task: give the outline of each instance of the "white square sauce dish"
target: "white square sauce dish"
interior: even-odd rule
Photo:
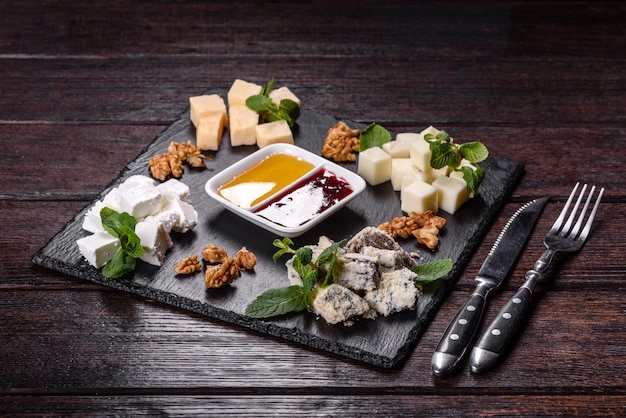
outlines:
[[[217,174],[207,181],[205,188],[208,195],[224,207],[258,226],[283,237],[297,237],[329,217],[344,206],[366,188],[366,181],[355,173],[324,158],[291,144],[274,144],[262,148]]]

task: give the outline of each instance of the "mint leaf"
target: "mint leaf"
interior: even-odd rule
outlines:
[[[338,252],[339,246],[347,240],[343,240],[335,243],[324,249],[317,259],[316,264],[326,272],[321,286],[324,287],[335,281],[340,273],[340,266],[338,263]]]
[[[110,261],[104,266],[102,271],[105,276],[109,278],[118,278],[134,270],[136,265],[136,259],[141,257],[144,254],[145,250],[141,245],[140,239],[134,231],[137,223],[136,219],[131,215],[125,212],[121,213],[107,207],[103,207],[100,212],[100,215],[103,227],[109,233],[120,240],[120,246]]]
[[[467,185],[467,190],[469,191],[469,195],[472,199],[478,192],[478,189],[484,177],[484,170],[477,163],[474,170],[470,167],[466,166],[461,167],[455,170],[461,172],[465,181]]]
[[[102,272],[105,277],[114,279],[119,278],[135,270],[136,264],[136,259],[130,255],[120,246],[117,250],[112,259],[108,263],[104,265]]]
[[[291,247],[293,245],[293,241],[289,237],[285,237],[282,241],[278,239],[273,240],[273,245],[279,249],[279,251],[275,252],[272,258],[275,264],[279,258],[283,255],[287,253],[296,253]]]
[[[485,145],[477,141],[462,144],[459,146],[459,150],[461,157],[473,163],[478,163],[484,160],[488,157],[489,153]]]
[[[359,151],[363,151],[369,148],[376,147],[374,146],[382,147],[383,144],[391,141],[391,133],[386,129],[380,125],[374,123],[370,123],[360,134]]]
[[[258,113],[277,112],[277,108],[273,103],[271,99],[267,96],[259,94],[260,95],[255,95],[251,96],[246,99],[246,106],[252,110]]]
[[[115,237],[119,238],[122,234],[121,230],[122,226],[128,226],[133,232],[137,222],[135,218],[126,212],[120,213],[108,207],[103,207],[100,212],[101,221],[104,228],[107,232]]]
[[[445,276],[452,270],[453,264],[451,259],[445,259],[422,264],[414,267],[411,270],[418,275],[414,282],[417,284],[425,284],[439,279]]]
[[[429,146],[432,154],[430,162],[433,169],[439,169],[448,166],[455,167],[460,163],[458,154],[453,144],[448,142],[440,142],[436,140],[432,141],[429,141]]]
[[[282,99],[279,106],[279,110],[281,118],[287,121],[288,125],[292,128],[295,122],[300,116],[300,106],[294,101],[290,99]]]
[[[260,94],[264,96],[269,96],[269,94],[273,88],[275,81],[275,79],[273,78],[269,81],[263,86],[261,91]]]
[[[307,302],[303,287],[295,285],[291,286],[268,290],[259,296],[246,307],[245,314],[252,318],[268,318],[295,312],[304,311],[307,307]]]

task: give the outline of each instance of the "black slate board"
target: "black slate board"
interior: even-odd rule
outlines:
[[[387,368],[399,367],[406,359],[466,266],[472,254],[523,175],[523,165],[512,160],[490,156],[483,164],[486,174],[479,196],[466,204],[453,216],[440,212],[449,221],[441,234],[439,248],[432,253],[412,240],[400,242],[409,251],[419,253],[424,261],[451,258],[454,262],[454,269],[448,276],[427,288],[415,311],[407,311],[374,320],[360,320],[351,327],[340,325],[331,326],[309,313],[268,321],[255,320],[244,316],[245,307],[257,296],[266,290],[287,285],[286,270],[282,260],[275,264],[271,258],[276,249],[271,245],[276,236],[232,214],[210,199],[204,190],[205,183],[214,174],[258,149],[255,145],[231,148],[227,130],[219,151],[213,154],[206,170],[187,169],[181,180],[191,188],[191,199],[199,215],[199,223],[193,231],[185,234],[173,234],[174,247],[169,251],[164,265],[159,268],[140,262],[133,277],[116,280],[107,279],[82,258],[75,243],[77,239],[88,234],[80,228],[84,214],[91,206],[86,207],[43,247],[32,256],[33,263],[67,274],[132,293],[248,328],[370,364]],[[366,226],[375,226],[401,214],[398,194],[387,183],[374,187],[368,186],[365,191],[337,213],[294,241],[296,247],[317,242],[319,235],[325,235],[334,240],[349,238]],[[173,270],[177,261],[194,254],[200,256],[202,247],[212,242],[234,255],[243,245],[257,255],[258,263],[253,272],[245,272],[228,288],[206,290],[202,274],[181,278],[175,277]],[[178,120],[160,134],[100,195],[97,200],[128,177],[137,174],[149,175],[148,162],[153,155],[165,152],[170,141],[184,142],[196,138],[188,109]],[[330,116],[304,110],[294,130],[295,144],[314,153],[319,154],[328,129],[338,121]],[[357,164],[349,163],[343,165],[355,172]],[[352,127],[362,127],[357,124],[348,122]]]

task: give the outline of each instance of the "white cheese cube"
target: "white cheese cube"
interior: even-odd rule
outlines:
[[[269,97],[278,108],[281,100],[285,99],[289,99],[297,103],[299,107],[301,103],[299,98],[294,94],[286,87],[281,87],[273,90],[269,93]]]
[[[410,158],[415,166],[421,171],[426,172],[432,169],[430,162],[432,154],[430,150],[430,146],[428,142],[424,140],[418,140],[410,143]]]
[[[259,115],[254,111],[244,105],[234,105],[229,108],[230,112],[230,121],[229,130],[231,146],[252,145],[257,144],[256,128],[259,123]]]
[[[106,232],[102,224],[102,220],[100,215],[100,211],[107,206],[101,201],[97,201],[92,208],[89,209],[85,214],[83,219],[82,228],[87,231],[94,233],[101,232]]]
[[[427,173],[432,179],[431,183],[436,179],[442,176],[446,176],[452,171],[451,167],[446,166],[439,169],[435,169],[431,168]]]
[[[401,142],[403,142],[409,144],[412,142],[419,140],[423,140],[423,137],[418,133],[398,133],[396,136],[396,141]]]
[[[423,140],[426,134],[431,134],[435,136],[440,132],[440,131],[432,126],[429,126],[429,127],[425,129],[420,132],[420,136]]]
[[[452,214],[454,214],[469,198],[469,193],[465,182],[451,177],[442,176],[433,181],[432,186],[436,188],[438,192],[438,205],[440,209]]]
[[[227,96],[229,111],[231,106],[238,105],[245,105],[246,99],[251,96],[259,94],[262,90],[262,86],[249,82],[240,79],[236,79],[229,90]]]
[[[205,150],[217,151],[221,143],[225,126],[227,122],[226,113],[213,111],[203,113],[199,118],[196,130],[196,144],[200,149]]]
[[[96,268],[102,267],[112,259],[117,250],[120,245],[119,239],[105,232],[98,232],[89,236],[78,239],[77,243],[80,252],[89,263]]]
[[[412,164],[410,158],[392,158],[391,165],[391,171],[390,178],[392,186],[395,192],[401,190],[402,181],[403,177],[406,172],[413,171],[418,171]]]
[[[390,180],[391,178],[391,170],[392,158],[384,151],[379,147],[371,147],[359,153],[357,173],[367,181],[372,186],[380,184]]]
[[[135,228],[135,232],[140,239],[141,244],[144,249],[144,254],[139,258],[142,260],[150,264],[157,266],[161,266],[164,260],[166,251],[174,245],[168,233],[162,224],[142,221],[143,222],[138,222]]]
[[[227,117],[226,105],[222,97],[217,94],[210,95],[206,95],[191,97],[189,98],[190,106],[190,119],[194,126],[198,127],[199,120],[202,115],[209,112],[213,112],[222,113],[226,119]]]
[[[172,231],[174,227],[179,221],[179,213],[174,210],[164,210],[155,215],[144,217],[142,221],[156,223],[162,225],[165,230],[168,234]],[[163,206],[166,207],[166,205]]]
[[[438,209],[438,190],[431,185],[420,180],[416,180],[405,187],[401,189],[401,210],[407,213],[415,212],[420,214],[430,210],[436,213]]]
[[[261,124],[256,126],[256,131],[257,145],[261,148],[272,144],[281,143],[294,144],[293,135],[289,126],[285,119]]]
[[[173,216],[171,214],[175,214],[176,220],[174,224],[171,228],[173,231],[184,233],[192,229],[197,225],[198,219],[198,214],[191,204],[177,199],[168,201],[163,210],[157,217]],[[167,227],[165,224],[164,226],[167,231]]]
[[[189,202],[190,188],[184,183],[176,179],[172,178],[156,186],[157,190],[162,194],[162,198],[170,200],[174,199],[178,199]]]
[[[408,171],[403,174],[401,182],[401,189],[407,186],[414,181],[419,180],[429,184],[431,184],[434,179],[432,176],[432,173],[426,173],[419,170],[413,166],[415,169]]]
[[[159,183],[157,181],[150,177],[142,175],[133,175],[128,177],[124,182],[120,184],[119,188],[122,189],[134,187],[139,186],[144,186],[148,187],[155,186]]]
[[[122,211],[127,212],[137,219],[156,214],[162,209],[161,201],[162,197],[161,194],[153,184],[137,182],[125,182],[119,186],[119,194],[120,204]]]
[[[402,141],[394,140],[396,141],[390,141],[382,145],[382,149],[387,153],[393,158],[410,158],[410,143]]]

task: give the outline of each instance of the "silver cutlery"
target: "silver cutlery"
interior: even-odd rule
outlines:
[[[462,307],[443,335],[432,357],[432,370],[435,375],[442,376],[452,371],[464,356],[473,338],[482,318],[488,295],[502,283],[515,263],[547,202],[548,197],[534,200],[524,205],[513,214],[499,235],[475,278],[476,286],[475,290]]]
[[[600,190],[586,222],[583,227],[584,220],[596,187],[592,186],[581,211],[577,211],[585,196],[588,185],[584,185],[569,215],[568,211],[576,195],[580,183],[576,183],[564,207],[544,239],[545,251],[532,268],[525,275],[526,280],[511,299],[504,306],[489,326],[470,355],[470,367],[472,372],[477,373],[485,372],[493,366],[502,355],[519,326],[522,319],[530,304],[531,296],[537,284],[545,278],[544,274],[550,265],[556,252],[571,253],[581,250],[588,236],[605,188]]]

